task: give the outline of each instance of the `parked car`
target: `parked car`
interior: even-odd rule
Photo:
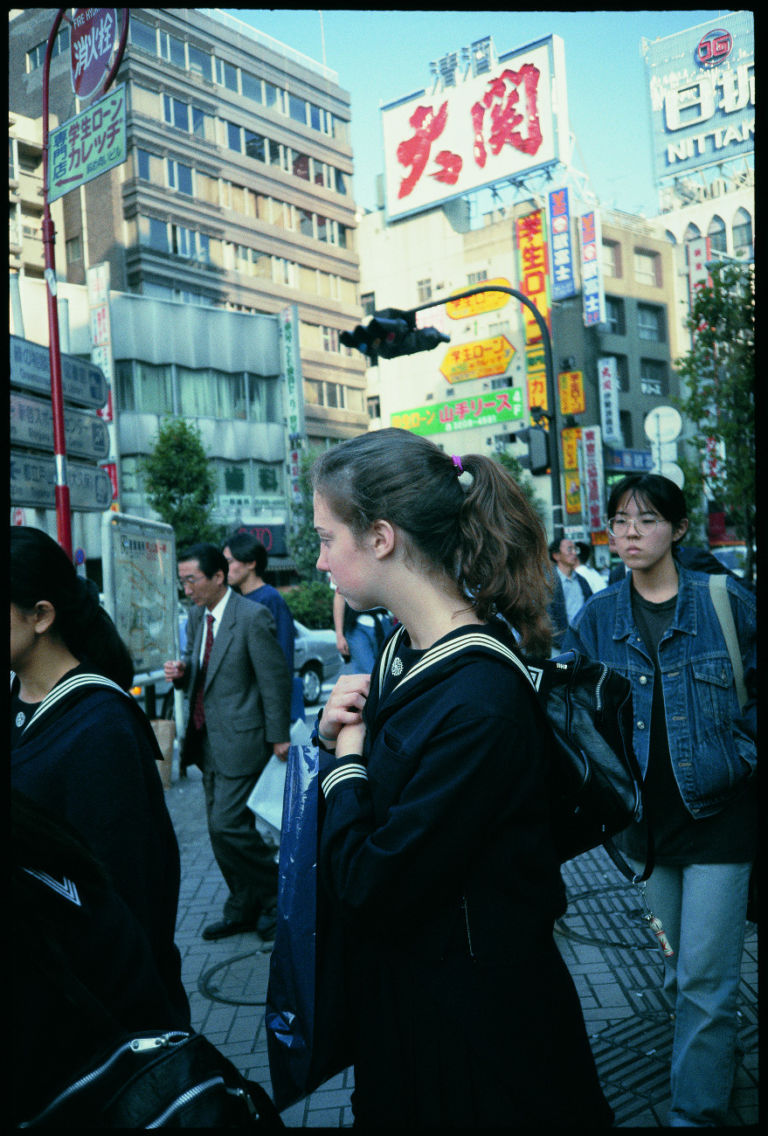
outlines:
[[[318,703],[323,684],[335,680],[343,665],[343,660],[337,649],[335,632],[331,630],[312,630],[294,619],[295,631],[294,660],[294,673],[301,678],[305,705],[312,705]]]

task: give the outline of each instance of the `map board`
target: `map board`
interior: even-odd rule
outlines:
[[[102,534],[102,556],[105,604],[131,654],[137,676],[161,671],[166,660],[178,657],[178,587],[174,530],[168,525],[118,513],[108,513],[104,519]]]

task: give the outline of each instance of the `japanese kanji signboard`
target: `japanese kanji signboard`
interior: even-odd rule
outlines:
[[[447,302],[446,307],[446,313],[451,319],[458,320],[468,318],[478,314],[496,310],[506,306],[511,296],[507,293],[489,290],[495,285],[505,288],[511,288],[510,282],[505,278],[495,278],[491,280],[484,280],[477,287],[483,287],[486,291]],[[466,291],[465,287],[457,291]]]
[[[113,8],[91,8],[87,9],[74,9],[72,17],[71,46],[71,75],[73,92],[80,98],[86,98],[99,92],[105,83],[119,45],[119,34],[117,10]]]
[[[558,162],[568,136],[563,42],[556,36],[552,36],[499,57],[495,65],[479,73],[473,68],[462,74],[455,54],[452,67],[443,67],[432,91],[425,90],[382,108],[387,206],[390,219],[423,210],[452,197]],[[556,86],[559,98],[552,98]]]
[[[560,405],[562,415],[586,413],[586,402],[582,371],[566,371],[558,373],[558,381]]]
[[[469,398],[430,404],[391,415],[391,425],[422,435],[445,433],[476,427],[495,426],[505,422],[522,419],[524,412],[524,403],[522,390],[510,388],[495,391]]]
[[[48,198],[51,202],[123,162],[126,157],[126,113],[125,86],[115,88],[50,134],[50,152]]]
[[[501,335],[452,347],[446,352],[439,369],[448,382],[452,384],[470,380],[504,374],[515,352],[515,348],[505,336]]]

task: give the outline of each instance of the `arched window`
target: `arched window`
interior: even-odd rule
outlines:
[[[710,247],[713,254],[718,252],[727,253],[727,237],[725,224],[721,217],[715,215],[712,219],[709,226],[707,234],[710,241]]]
[[[700,229],[692,221],[688,226],[684,235],[684,244],[697,239],[701,236]]]
[[[744,208],[739,208],[734,218],[732,233],[734,253],[749,259],[754,257],[754,252],[752,222],[750,215]]]

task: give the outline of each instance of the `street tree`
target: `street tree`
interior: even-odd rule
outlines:
[[[214,471],[207,457],[199,431],[195,425],[179,418],[166,418],[161,422],[152,453],[141,460],[141,468],[145,475],[147,498],[150,504],[159,514],[162,520],[174,528],[178,551],[197,541],[218,541],[222,535],[212,519],[215,485]]]
[[[747,549],[746,577],[752,579],[755,525],[754,298],[752,266],[730,262],[710,265],[710,283],[697,291],[688,324],[693,339],[691,350],[674,365],[682,381],[683,394],[675,401],[689,425],[687,440],[695,457],[682,460],[687,485],[702,492],[729,516],[734,532],[745,541]]]
[[[311,584],[324,579],[315,567],[319,552],[318,539],[314,527],[313,495],[310,474],[312,465],[321,452],[318,448],[301,452],[298,477],[299,491],[299,499],[293,502],[291,508],[291,525],[287,540],[289,551],[301,580]]]

